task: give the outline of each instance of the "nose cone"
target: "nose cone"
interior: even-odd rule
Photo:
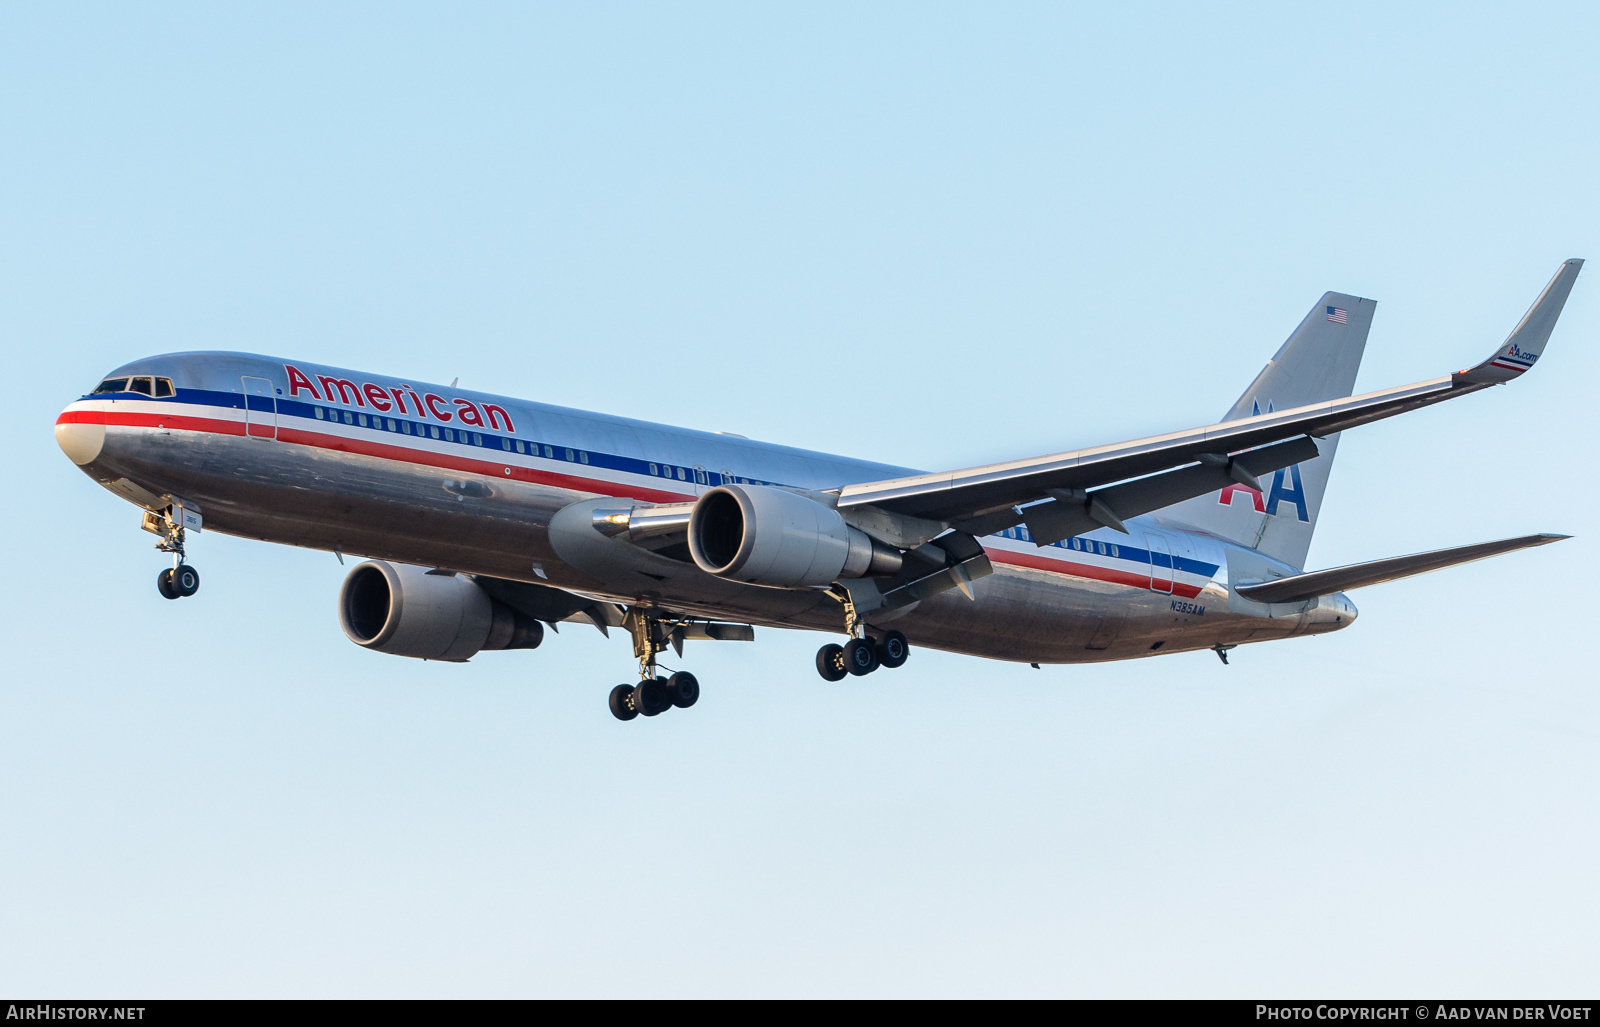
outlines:
[[[99,455],[103,447],[106,433],[105,425],[66,420],[71,414],[64,414],[55,425],[56,441],[64,453],[77,465],[84,466],[94,461]]]

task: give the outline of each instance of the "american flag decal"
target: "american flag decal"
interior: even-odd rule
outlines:
[[[1348,324],[1347,309],[1331,306],[1327,306],[1326,311],[1328,321],[1340,324]]]

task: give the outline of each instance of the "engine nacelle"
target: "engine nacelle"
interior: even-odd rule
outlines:
[[[466,575],[431,573],[425,568],[371,560],[354,568],[343,583],[339,600],[340,624],[347,636],[359,645],[385,653],[424,659],[461,662],[483,650],[536,648],[543,639],[543,626],[537,621],[490,597]]]
[[[689,522],[688,543],[694,561],[706,573],[747,583],[775,587],[823,586],[841,577],[859,577],[894,573],[901,567],[902,555],[848,524],[836,510],[794,492],[766,486],[726,485],[711,489],[698,499]]]

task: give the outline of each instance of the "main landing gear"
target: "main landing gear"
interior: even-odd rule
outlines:
[[[828,681],[839,681],[850,675],[863,676],[883,667],[894,669],[904,665],[909,654],[909,645],[904,635],[898,631],[889,631],[881,638],[864,637],[854,638],[843,645],[829,643],[820,648],[816,656],[816,664],[819,674]]]
[[[863,676],[873,672],[881,666],[893,669],[903,666],[909,655],[909,644],[905,636],[897,630],[890,630],[880,638],[868,637],[852,603],[847,597],[844,601],[845,609],[846,633],[852,637],[843,645],[829,643],[819,649],[816,656],[816,667],[820,675],[827,681],[841,681],[848,675]]]
[[[635,654],[639,662],[639,683],[635,685],[619,684],[610,691],[608,702],[610,711],[618,720],[629,721],[640,715],[654,717],[672,708],[688,708],[695,704],[701,694],[698,682],[693,674],[683,670],[664,677],[657,673],[656,655],[672,644],[670,628],[660,619],[640,610],[629,610],[623,620],[633,640]]]
[[[200,586],[200,577],[197,570],[185,562],[185,528],[170,517],[163,517],[146,512],[142,526],[162,537],[155,547],[159,551],[173,554],[173,567],[159,572],[157,580],[157,587],[160,594],[168,600],[190,597],[196,594]]]

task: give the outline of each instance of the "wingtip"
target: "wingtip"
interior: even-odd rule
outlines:
[[[1539,540],[1538,544],[1547,544],[1572,538],[1573,536],[1565,534],[1547,533],[1540,533],[1537,537]]]

